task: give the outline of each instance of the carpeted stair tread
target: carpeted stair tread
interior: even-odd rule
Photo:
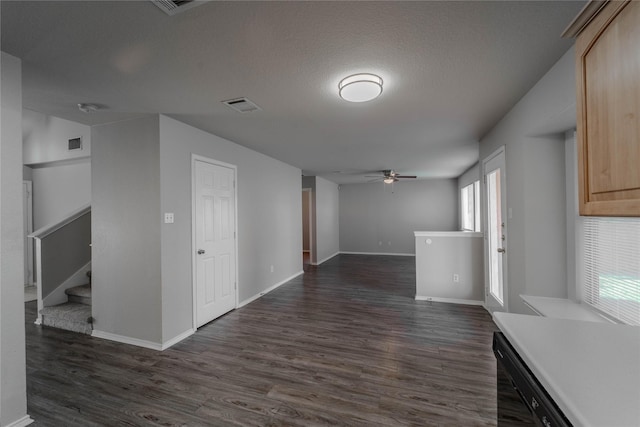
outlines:
[[[41,310],[43,326],[44,325],[86,334],[91,334],[92,326],[89,322],[91,315],[91,305],[69,302],[60,305],[45,307]]]
[[[67,294],[69,302],[83,304],[91,306],[92,302],[91,297],[92,293],[91,284],[86,284],[84,285],[78,286],[66,289],[65,292]]]
[[[66,295],[71,295],[83,297],[91,297],[92,290],[90,284],[84,284],[86,285],[82,285],[69,288],[65,290]]]

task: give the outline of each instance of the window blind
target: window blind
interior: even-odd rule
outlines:
[[[640,325],[640,219],[587,217],[584,221],[584,258],[585,274],[583,286],[583,301],[606,314],[624,323],[634,325]]]

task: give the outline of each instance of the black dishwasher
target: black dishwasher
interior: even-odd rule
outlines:
[[[572,426],[562,412],[540,384],[501,332],[494,332],[493,343],[493,349],[497,362],[497,404],[498,408],[497,421],[498,426],[541,426],[545,427]]]

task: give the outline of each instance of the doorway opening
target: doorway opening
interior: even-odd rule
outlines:
[[[313,249],[312,216],[313,212],[312,207],[312,188],[302,188],[302,221],[303,251],[302,255],[303,259],[303,270],[306,270],[311,263],[313,258],[312,253]]]

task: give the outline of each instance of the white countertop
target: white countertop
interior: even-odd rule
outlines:
[[[640,427],[640,327],[607,323],[601,323],[496,312],[493,319],[532,372],[574,426],[615,427]]]
[[[483,233],[479,232],[463,231],[414,231],[414,236],[417,237],[482,237]]]
[[[548,317],[599,322],[610,322],[606,318],[598,314],[582,304],[577,303],[568,299],[520,295],[521,299],[533,310],[537,313],[543,316]]]

